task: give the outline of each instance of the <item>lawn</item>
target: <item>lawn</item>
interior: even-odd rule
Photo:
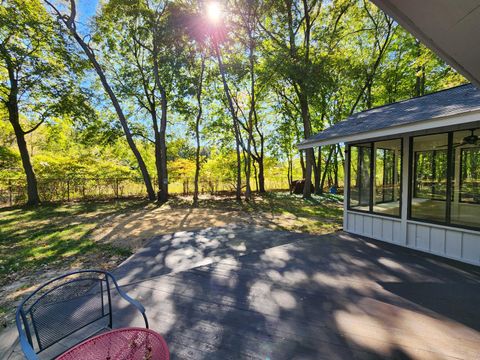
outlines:
[[[256,196],[252,201],[239,203],[230,197],[203,197],[197,209],[192,209],[190,199],[178,197],[161,206],[139,200],[104,202],[74,203],[61,205],[45,205],[38,208],[11,208],[0,210],[0,316],[4,325],[11,320],[15,301],[41,282],[71,269],[94,268],[112,269],[152,237],[181,230],[195,229],[236,223],[262,226],[271,228],[320,234],[337,230],[341,227],[342,204],[340,196],[316,196],[309,200],[286,193],[270,193],[262,196]]]

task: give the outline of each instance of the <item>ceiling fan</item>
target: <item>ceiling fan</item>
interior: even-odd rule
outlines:
[[[479,129],[470,129],[471,134],[464,137],[460,143],[455,143],[453,144],[453,148],[455,148],[468,145],[480,145],[480,136],[475,134],[475,131]],[[449,146],[447,145],[443,145],[438,147],[438,149],[445,149]]]
[[[475,145],[479,144],[479,140],[480,138],[479,136],[474,134],[475,130],[473,129],[469,131],[471,131],[471,134],[463,138],[462,142],[456,146],[469,145]]]

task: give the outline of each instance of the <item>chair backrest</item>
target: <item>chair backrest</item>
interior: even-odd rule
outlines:
[[[116,282],[109,273],[97,270],[84,270],[63,275],[44,284],[22,301],[17,310],[16,319],[21,342],[23,337],[22,349],[26,339],[34,352],[37,354],[61,340],[66,338],[89,325],[100,330],[107,327],[112,327],[112,311],[110,282],[117,286]]]

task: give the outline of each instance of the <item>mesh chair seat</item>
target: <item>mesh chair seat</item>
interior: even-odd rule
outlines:
[[[57,343],[63,339],[79,335],[79,331],[86,328],[95,330],[94,334],[104,329],[109,329],[113,328],[112,291],[116,291],[121,297],[132,305],[141,313],[148,329],[148,322],[144,307],[138,302],[127,295],[118,285],[114,277],[108,272],[97,270],[83,270],[66,274],[51,280],[41,286],[23,300],[18,307],[16,315],[16,321],[22,349],[28,360],[38,359],[37,354]],[[89,336],[83,336],[77,343]]]

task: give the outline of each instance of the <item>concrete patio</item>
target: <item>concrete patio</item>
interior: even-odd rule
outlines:
[[[342,232],[319,236],[232,225],[228,227],[212,228],[189,232],[180,232],[151,239],[147,246],[123,263],[114,273],[126,291],[145,305],[151,328],[163,334],[170,348],[172,359],[371,359],[383,358],[404,359],[480,359],[480,269],[475,267],[376,241],[350,235]],[[142,325],[141,317],[122,302],[118,302],[118,314],[115,326]],[[17,348],[9,359],[21,357]]]

